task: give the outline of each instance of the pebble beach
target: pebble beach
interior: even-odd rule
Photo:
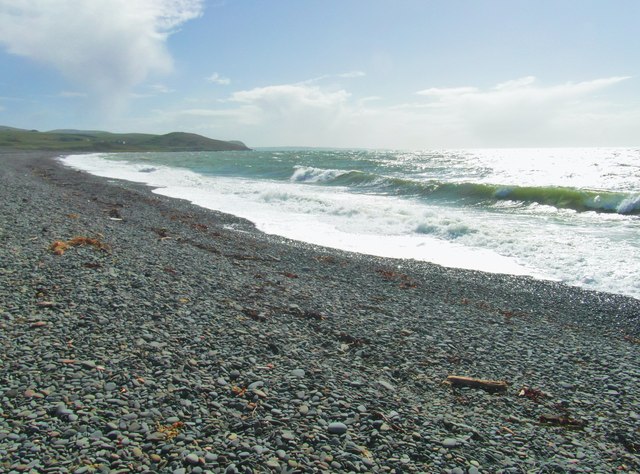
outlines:
[[[260,233],[250,222],[155,194],[143,185],[97,177],[61,166],[52,152],[0,153],[0,473],[254,473],[357,472],[474,474],[489,473],[640,472],[640,300],[618,295],[592,292],[554,282],[443,267],[423,262],[378,258],[314,246]],[[506,382],[506,391],[445,383],[451,375]]]

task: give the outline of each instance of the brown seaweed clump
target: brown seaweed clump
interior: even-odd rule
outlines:
[[[52,252],[57,255],[63,255],[65,251],[72,247],[81,246],[92,246],[97,249],[107,251],[109,248],[109,246],[98,239],[82,236],[78,236],[66,241],[54,241],[49,247]]]

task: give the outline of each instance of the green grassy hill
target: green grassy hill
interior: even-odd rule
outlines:
[[[56,130],[48,132],[41,132],[34,130],[24,130],[0,125],[0,150],[37,150],[58,151],[103,152],[186,151],[219,151],[250,150],[241,142],[235,141],[231,142],[211,139],[197,134],[179,132],[175,132],[164,135],[143,134],[137,133],[125,134],[96,131],[68,130]]]

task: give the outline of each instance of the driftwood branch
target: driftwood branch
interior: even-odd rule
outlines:
[[[449,375],[444,382],[452,386],[465,386],[469,387],[480,388],[490,392],[496,392],[507,391],[508,385],[506,381],[485,380],[462,376]]]
[[[542,414],[539,418],[540,423],[555,425],[570,428],[581,428],[585,426],[585,422],[580,420],[574,419],[567,415],[546,415]]]

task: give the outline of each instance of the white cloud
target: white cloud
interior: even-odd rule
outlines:
[[[494,90],[499,90],[514,89],[528,86],[534,83],[537,79],[533,76],[527,76],[522,78],[507,81],[499,84],[494,87]]]
[[[343,109],[349,101],[350,94],[342,89],[328,90],[309,84],[287,84],[262,87],[236,92],[231,95],[229,102],[239,104],[239,111],[243,124],[251,124],[256,132],[260,128],[265,128],[272,142],[302,144],[318,141],[328,143],[333,139],[332,135],[340,131],[336,128],[342,121]]]
[[[231,139],[235,138],[256,144],[284,144],[331,143],[337,126],[342,123],[342,108],[349,102],[350,94],[342,89],[325,89],[309,84],[283,84],[238,91],[231,94],[228,99],[218,102],[220,107],[202,108],[189,108],[156,114],[154,127],[160,127],[164,129],[187,128],[210,136]]]
[[[95,92],[106,102],[124,100],[133,86],[142,82],[154,73],[166,73],[172,70],[172,59],[165,45],[166,38],[182,24],[201,15],[203,10],[203,0],[63,0],[59,1],[41,0],[0,0],[0,43],[10,53],[26,57],[57,69],[65,76]]]
[[[320,87],[301,84],[292,84],[290,85],[278,85],[255,88],[250,90],[234,92],[231,97],[232,101],[259,106],[265,109],[290,112],[294,110],[313,108],[327,108],[338,105],[345,102],[350,94],[343,90],[331,91],[324,91]]]
[[[538,84],[536,78],[530,76],[504,82],[483,91],[477,87],[433,88],[419,91],[418,94],[426,97],[427,101],[411,105],[423,108],[421,112],[406,110],[428,124],[440,119],[441,124],[438,128],[447,127],[447,132],[461,141],[469,142],[476,146],[493,146],[497,144],[520,146],[587,143],[593,139],[598,120],[594,118],[590,121],[585,117],[597,117],[606,112],[607,105],[597,101],[594,94],[630,78],[618,76],[587,81],[546,86]],[[583,115],[582,126],[577,128],[577,120],[568,118]]]
[[[568,82],[564,84],[544,87],[535,84],[537,80],[532,76],[522,78],[508,81],[499,84],[488,90],[484,91],[476,87],[436,88],[425,89],[417,92],[418,95],[423,95],[434,99],[434,103],[443,103],[450,105],[463,103],[468,105],[475,104],[485,106],[489,105],[501,107],[528,104],[536,105],[558,101],[566,101],[585,96],[591,93],[631,78],[627,76],[619,76],[576,83]]]
[[[632,145],[640,134],[640,112],[637,108],[605,101],[606,90],[628,79],[624,77],[612,77],[580,82],[542,85],[533,76],[504,82],[484,88],[474,86],[429,88],[421,91],[413,103],[390,105],[378,96],[360,97],[341,87],[330,87],[308,82],[265,86],[236,91],[216,106],[186,109],[156,115],[156,120],[162,120],[165,128],[187,128],[214,137],[240,139],[255,146],[299,145],[386,148],[448,148],[522,146],[563,146]]]
[[[261,126],[271,129],[268,136],[275,137],[282,143],[299,143],[300,137],[315,137],[327,137],[324,143],[338,146],[403,147],[417,148],[422,147],[519,146],[591,143],[595,136],[604,139],[603,134],[593,135],[594,130],[603,128],[598,119],[605,116],[611,121],[611,108],[594,97],[597,93],[628,79],[628,77],[613,77],[545,86],[539,84],[533,76],[502,82],[485,90],[475,86],[428,88],[417,93],[425,99],[400,106],[385,106],[373,101],[359,99],[353,100],[351,94],[343,89],[332,90],[308,83],[262,87],[234,93],[230,99],[241,104]]]
[[[215,72],[212,75],[206,78],[207,81],[215,84],[224,85],[229,85],[232,81],[228,78],[220,76],[219,73]]]

